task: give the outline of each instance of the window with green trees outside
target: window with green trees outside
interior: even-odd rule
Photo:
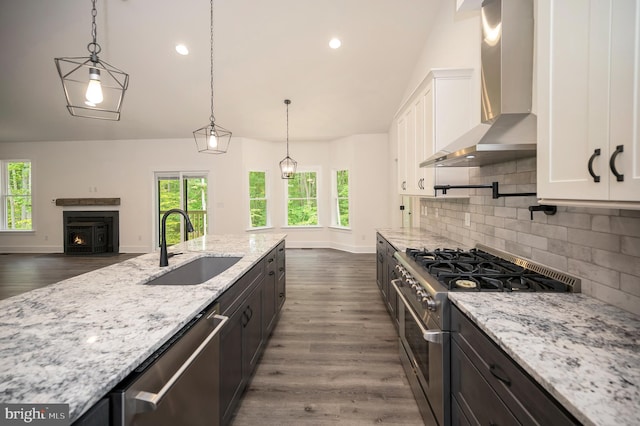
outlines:
[[[31,162],[26,160],[21,161],[15,160],[0,161],[2,170],[0,194],[2,198],[2,223],[0,223],[0,229],[5,230],[33,230],[32,217],[31,172]]]
[[[266,172],[262,171],[249,171],[249,198],[250,220],[250,227],[253,228],[265,227],[269,225],[268,210],[268,203],[266,189]]]
[[[349,170],[336,170],[334,178],[334,198],[335,202],[334,209],[334,226],[343,227],[349,227]]]
[[[294,174],[293,178],[287,180],[287,226],[314,226],[318,225],[318,210],[317,187],[317,173],[311,171],[307,172],[298,172]]]

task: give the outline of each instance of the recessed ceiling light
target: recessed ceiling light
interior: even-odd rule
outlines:
[[[187,47],[183,44],[177,44],[175,48],[177,53],[178,53],[181,55],[188,55],[189,51]]]
[[[341,45],[341,40],[337,38],[332,38],[329,43],[329,46],[333,49],[338,49]]]

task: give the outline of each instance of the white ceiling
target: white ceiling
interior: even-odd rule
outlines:
[[[325,140],[361,133],[387,132],[428,34],[433,18],[441,4],[450,0],[214,0],[214,67],[216,123],[231,130],[235,136],[282,141],[286,135],[285,98],[289,98],[290,140]],[[210,112],[209,61],[209,2],[205,0],[98,0],[98,42],[103,48],[99,58],[130,74],[129,89],[125,95],[120,122],[111,122],[72,117],[67,111],[61,84],[54,63],[54,57],[89,56],[85,46],[91,41],[91,0],[0,0],[0,141],[33,141],[180,138],[192,137],[192,131],[208,123]],[[179,41],[189,46],[191,53],[185,57],[178,55],[173,48]],[[338,51],[328,48],[329,38],[340,37],[344,43]]]

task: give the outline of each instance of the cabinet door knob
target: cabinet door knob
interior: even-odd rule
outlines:
[[[601,151],[599,148],[594,150],[594,152],[590,158],[588,164],[588,170],[593,179],[596,183],[600,182],[600,176],[595,174],[593,170],[593,163],[596,157],[601,155]]]
[[[615,165],[616,158],[619,154],[623,152],[623,145],[618,145],[615,150],[610,159],[609,165],[610,165],[611,172],[616,176],[616,181],[620,182],[624,181],[624,174],[619,173],[616,168]]]

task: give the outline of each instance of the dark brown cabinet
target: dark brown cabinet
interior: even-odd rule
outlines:
[[[380,290],[383,301],[393,321],[394,325],[398,328],[398,302],[397,295],[390,282],[397,277],[395,267],[397,263],[393,255],[397,249],[377,232],[377,248],[376,253],[377,257],[376,278],[377,284]]]
[[[284,283],[285,276],[284,263],[284,242],[282,242],[219,298],[220,308],[223,315],[229,316],[230,320],[221,333],[220,378],[220,424],[224,425],[229,424],[234,413],[257,365],[267,340],[277,321],[278,315],[285,297],[283,283],[281,288],[280,280]],[[283,271],[278,271],[279,253],[282,258]]]
[[[451,388],[453,425],[484,424],[563,425],[580,424],[542,388],[466,316],[454,305],[451,311],[452,327],[451,338]]]

